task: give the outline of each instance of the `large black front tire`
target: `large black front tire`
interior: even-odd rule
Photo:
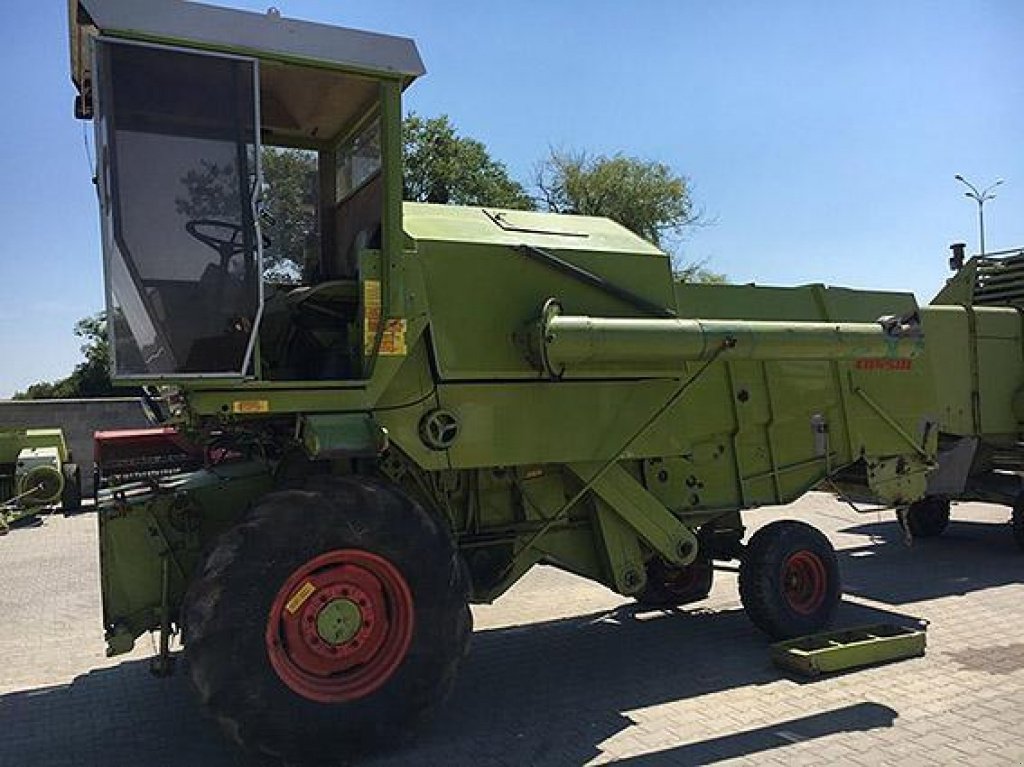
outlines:
[[[472,631],[466,575],[448,529],[395,486],[375,479],[322,477],[313,479],[304,489],[271,493],[257,502],[241,523],[223,535],[198,567],[184,603],[186,654],[191,680],[203,705],[220,723],[227,734],[245,748],[295,762],[333,763],[377,747],[398,744],[449,695]],[[376,686],[363,693],[348,693],[328,701],[315,700],[281,670],[280,660],[271,661],[272,616],[280,612],[282,588],[307,564],[340,554],[356,562],[384,562],[408,587],[411,633],[400,659]],[[384,604],[380,595],[375,618],[377,622],[390,611],[392,628],[399,622],[398,606]],[[306,585],[287,601],[291,612]]]
[[[748,616],[754,624],[773,638],[786,639],[815,633],[828,625],[838,605],[841,594],[839,566],[833,546],[821,532],[803,522],[784,520],[771,523],[755,532],[747,546],[740,565],[739,584],[741,600]]]

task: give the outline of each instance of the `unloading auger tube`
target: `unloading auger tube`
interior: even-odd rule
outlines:
[[[526,328],[525,337],[528,358],[538,369],[554,378],[571,377],[627,378],[645,374],[678,374],[687,363],[705,361],[720,353],[723,360],[801,360],[912,359],[923,351],[923,336],[917,316],[883,317],[872,323],[836,322],[803,322],[596,317],[564,315],[558,300],[550,299],[544,304],[539,318]]]

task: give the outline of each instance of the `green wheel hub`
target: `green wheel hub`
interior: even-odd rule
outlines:
[[[344,644],[352,640],[359,632],[363,624],[362,614],[358,606],[349,599],[342,598],[333,600],[324,606],[320,611],[317,617],[317,631],[321,639],[327,644],[336,646]]]

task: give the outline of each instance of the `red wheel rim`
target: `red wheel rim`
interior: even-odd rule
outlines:
[[[803,615],[811,614],[821,607],[826,598],[828,582],[828,574],[824,563],[819,556],[812,552],[804,550],[792,554],[783,565],[782,574],[783,593],[789,606],[796,612]]]
[[[295,692],[316,702],[331,703],[349,701],[368,695],[382,686],[399,667],[408,650],[413,632],[414,608],[411,590],[398,569],[384,557],[362,550],[344,549],[317,556],[296,569],[279,590],[270,609],[265,638],[269,659],[279,679]]]

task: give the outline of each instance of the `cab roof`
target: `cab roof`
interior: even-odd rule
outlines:
[[[87,43],[89,36],[101,35],[253,56],[257,58],[345,70],[372,76],[399,78],[405,85],[426,72],[413,40],[347,28],[284,18],[275,13],[261,14],[182,0],[69,0],[69,22],[72,78],[84,102],[83,111],[87,111],[91,92],[91,57]]]

